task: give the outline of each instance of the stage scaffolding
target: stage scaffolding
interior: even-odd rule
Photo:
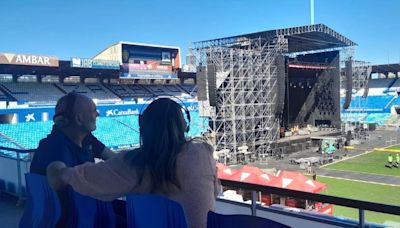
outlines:
[[[208,91],[208,100],[199,101],[201,115],[210,117],[215,150],[221,152],[234,163],[240,161],[236,159],[264,158],[271,149],[271,145],[279,135],[279,119],[275,117],[277,89],[277,74],[276,57],[287,50],[287,40],[283,36],[279,36],[270,42],[262,38],[249,39],[245,38],[230,39],[217,45],[205,45],[201,42],[193,44],[198,66],[206,67],[206,72],[215,67],[216,73],[216,81],[212,81],[208,75],[207,89],[214,88],[211,84],[215,82],[215,96],[210,96],[210,92],[214,91]],[[215,103],[215,107],[210,105],[210,99],[215,99],[211,104]]]
[[[342,121],[346,122],[345,131],[349,130],[353,130],[353,137],[358,140],[364,139],[367,134],[368,128],[366,124],[367,113],[366,106],[368,103],[368,87],[369,75],[371,74],[372,68],[368,62],[362,61],[358,61],[350,59],[347,59],[347,61],[351,61],[352,70],[352,74],[351,78],[352,82],[352,96],[350,106],[346,112],[340,112],[344,113],[344,117]],[[344,74],[341,74],[341,90],[346,92],[346,81],[351,77],[348,77]],[[364,129],[362,131],[359,129]],[[359,130],[355,130],[358,128]]]

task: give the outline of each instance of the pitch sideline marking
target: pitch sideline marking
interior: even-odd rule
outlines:
[[[325,164],[319,167],[320,168],[325,168],[327,166],[338,163],[339,162],[345,161],[349,159],[350,159],[363,155],[374,152],[376,150],[372,150],[370,151],[366,150],[365,152],[360,154],[349,157],[335,161],[331,163]],[[394,145],[390,145],[382,148],[387,148],[392,147],[398,145],[400,145],[400,144],[392,144]],[[346,170],[341,170],[344,171],[348,171]]]
[[[332,171],[348,172],[357,173],[364,174],[375,175],[382,176],[391,177],[400,178],[400,176],[399,176],[384,174],[373,173],[361,171],[347,170],[336,169],[330,168],[326,168],[324,169],[334,170]]]
[[[365,152],[360,154],[349,157],[343,158],[339,160],[329,163],[323,165],[318,168],[325,168],[327,166],[335,164],[339,162],[345,161],[349,159],[355,158],[362,155],[368,154],[374,152],[372,151],[368,151],[366,150]]]
[[[345,178],[339,177],[335,177],[323,175],[317,175],[317,182],[318,180],[318,176],[321,177],[337,179],[345,180],[349,181],[353,181],[365,183],[376,184],[389,186],[396,187],[400,187],[400,185],[394,184],[379,183],[379,182],[368,181],[352,179]]]

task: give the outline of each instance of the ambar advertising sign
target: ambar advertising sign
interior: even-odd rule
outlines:
[[[93,59],[83,58],[71,58],[71,67],[85,68],[102,69],[110,69],[119,70],[120,68],[120,66],[118,61],[102,60]]]
[[[59,61],[57,57],[47,56],[38,55],[20,54],[4,53],[0,53],[0,64],[7,64],[24,65],[39,66],[58,67],[59,65]]]

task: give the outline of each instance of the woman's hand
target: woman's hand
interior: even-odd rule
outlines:
[[[49,183],[50,186],[56,191],[58,191],[64,189],[68,184],[68,179],[69,168],[64,163],[59,161],[55,161],[55,162],[50,163],[47,168],[47,175]]]

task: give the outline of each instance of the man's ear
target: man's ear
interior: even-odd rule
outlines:
[[[83,122],[83,118],[81,113],[77,114],[75,116],[75,121],[78,126],[82,126]]]

